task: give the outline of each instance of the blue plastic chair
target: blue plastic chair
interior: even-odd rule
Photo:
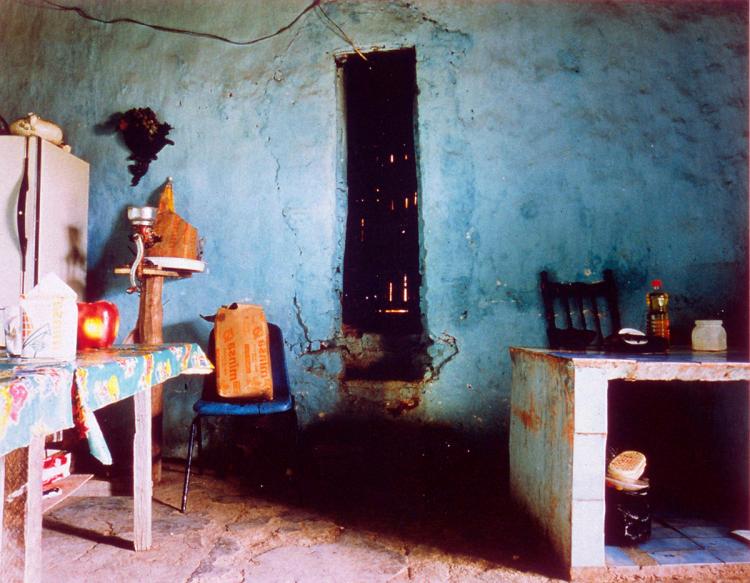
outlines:
[[[202,453],[201,420],[205,417],[214,416],[218,417],[229,416],[256,417],[283,413],[292,411],[294,407],[294,399],[290,391],[284,355],[283,340],[281,330],[273,324],[268,324],[269,336],[269,348],[272,372],[273,390],[273,399],[269,401],[252,401],[236,399],[214,400],[200,399],[193,406],[196,415],[192,422],[190,430],[181,508],[181,513],[186,511],[193,452],[193,448],[197,434],[199,461]],[[212,330],[209,340],[209,357],[215,362],[214,334]],[[206,378],[206,382],[215,385],[215,373]]]

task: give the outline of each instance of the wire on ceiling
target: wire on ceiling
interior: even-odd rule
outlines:
[[[91,14],[79,6],[65,5],[59,4],[50,0],[43,0],[45,7],[65,12],[72,12],[84,19],[102,24],[131,24],[145,27],[164,32],[187,35],[214,40],[238,46],[250,46],[267,40],[283,33],[290,29],[308,13],[317,8],[335,28],[346,42],[350,44],[357,54],[366,60],[365,56],[357,47],[352,39],[330,17],[321,7],[321,0],[313,0],[288,23],[272,33],[248,40],[236,40],[216,34],[155,24],[128,17],[120,17],[109,19],[100,18]]]
[[[353,49],[363,60],[367,61],[366,57],[347,34],[326,12],[322,7],[323,6],[318,6],[318,12],[324,16],[329,25],[333,27],[334,31],[339,36],[349,44]]]

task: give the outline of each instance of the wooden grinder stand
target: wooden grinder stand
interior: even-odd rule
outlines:
[[[163,302],[162,297],[164,278],[169,277],[189,277],[190,273],[162,269],[157,267],[140,266],[142,286],[140,296],[139,309],[134,341],[138,344],[163,344]],[[152,429],[152,477],[155,484],[161,482],[162,464],[163,419],[163,384],[152,385],[151,395]],[[129,275],[130,267],[117,267],[114,273]]]
[[[163,311],[162,296],[164,277],[190,277],[193,272],[202,271],[204,265],[199,260],[189,259],[198,251],[198,230],[181,218],[174,210],[174,197],[172,179],[168,178],[160,198],[157,214],[152,230],[148,229],[141,234],[143,243],[151,251],[137,267],[135,276],[141,282],[139,311],[135,342],[139,344],[163,344]],[[163,386],[159,384],[153,386],[151,390],[152,432],[152,476],[155,484],[161,481],[163,398]],[[162,256],[162,260],[172,258],[172,265],[160,267],[147,262],[149,256]],[[130,274],[130,267],[115,268],[117,274]],[[179,260],[179,266],[173,260]],[[154,233],[159,234],[152,239]]]

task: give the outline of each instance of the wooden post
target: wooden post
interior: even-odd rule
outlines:
[[[2,513],[1,559],[0,572],[2,581],[16,581],[26,583],[38,583],[41,579],[42,570],[41,551],[42,525],[42,468],[44,456],[44,436],[33,436],[28,447],[17,449],[5,456],[0,473],[4,479],[0,491],[4,490],[2,501],[5,507]]]
[[[5,492],[5,456],[0,456],[0,571],[2,571],[3,565],[3,550],[4,530],[5,532],[4,523]]]
[[[143,280],[143,286],[140,297],[138,325],[138,339],[140,343],[151,344],[159,344],[163,342],[163,315],[162,294],[164,277],[159,275],[144,275]]]
[[[42,558],[41,554],[42,538],[42,479],[45,445],[45,436],[33,436],[28,448],[28,477],[26,503],[26,518],[25,537],[26,542],[25,559],[26,565],[25,582],[40,582],[42,578]]]
[[[143,285],[140,297],[139,313],[137,330],[139,343],[148,344],[161,344],[163,340],[163,310],[162,297],[164,276],[143,274]],[[152,476],[154,483],[159,483],[161,479],[162,444],[163,420],[163,386],[159,384],[151,387],[151,404],[150,408],[152,419],[151,439],[152,465]]]
[[[5,492],[4,505],[2,563],[0,571],[6,575],[10,581],[23,581],[24,577],[25,545],[25,522],[26,486],[28,479],[28,448],[19,448],[5,455]]]
[[[135,409],[135,433],[133,446],[134,536],[134,551],[148,550],[152,543],[152,494],[153,490],[152,469],[152,440],[151,429],[152,425],[151,406],[151,393],[149,389],[134,394]]]

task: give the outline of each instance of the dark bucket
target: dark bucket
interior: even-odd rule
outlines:
[[[610,545],[623,546],[634,545],[648,540],[651,535],[651,510],[649,500],[649,486],[639,490],[620,490],[607,486],[605,490],[605,544]]]

